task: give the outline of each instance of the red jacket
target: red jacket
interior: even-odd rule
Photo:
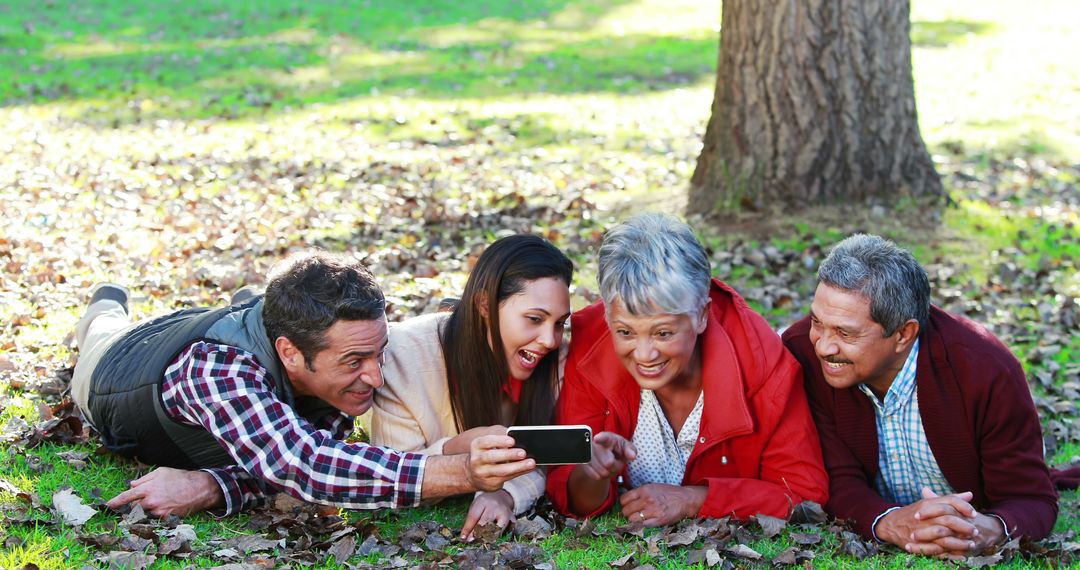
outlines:
[[[1022,534],[1038,540],[1048,535],[1057,517],[1057,497],[1044,462],[1040,424],[1021,365],[1009,350],[982,326],[932,306],[928,324],[921,330],[916,380],[921,417],[928,442],[948,483],[957,492],[972,491],[974,508],[1001,516],[1013,537]],[[809,337],[809,317],[788,328],[783,337],[786,345],[801,362],[806,372],[806,387],[820,434],[831,481],[829,511],[838,518],[854,520],[859,533],[871,538],[871,525],[880,512],[897,505],[882,498],[872,485],[879,471],[878,440],[873,403],[857,388],[837,390],[827,384]]]
[[[683,485],[708,487],[707,497],[697,516],[703,517],[734,516],[741,519],[760,513],[785,518],[803,499],[826,503],[828,486],[817,436],[802,387],[800,366],[784,348],[777,334],[734,290],[718,280],[713,280],[708,324],[701,336],[704,377],[704,407],[698,440],[687,462]],[[595,433],[608,430],[631,440],[635,430],[640,403],[640,388],[616,355],[601,301],[572,315],[572,336],[556,418],[559,424],[589,424]],[[574,466],[558,466],[549,471],[546,490],[558,511],[569,515],[568,478]],[[608,510],[617,498],[617,485],[613,479],[607,500],[589,517]]]

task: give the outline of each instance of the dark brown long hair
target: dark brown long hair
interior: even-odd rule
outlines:
[[[559,249],[544,239],[534,235],[521,234],[500,238],[482,253],[465,286],[461,300],[449,318],[440,336],[447,368],[451,405],[459,431],[503,423],[500,413],[501,391],[510,374],[499,327],[498,310],[502,301],[520,292],[533,280],[556,277],[569,285],[572,279],[573,264]],[[559,350],[554,350],[543,357],[528,381],[524,381],[514,425],[548,424],[552,420],[558,371]],[[488,319],[482,317],[480,303],[485,302]]]

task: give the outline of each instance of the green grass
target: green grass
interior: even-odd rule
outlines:
[[[913,46],[922,47],[933,47],[944,48],[964,41],[971,37],[997,32],[998,28],[994,23],[989,22],[961,20],[921,21],[916,20],[911,22],[910,37]]]
[[[1080,5],[1066,0],[1041,0],[1030,5],[1030,10],[1015,10],[1015,5],[1006,1],[963,0],[952,2],[917,0],[912,2],[913,60],[917,101],[923,135],[934,151],[943,142],[961,142],[969,155],[988,149],[1006,156],[1038,154],[1048,158],[1074,159],[1080,149],[1080,115],[1076,111],[1080,96],[1080,71],[1071,54],[1080,50],[1080,41],[1071,24],[1080,14]],[[936,47],[943,40],[948,46]]]
[[[607,514],[596,520],[601,537],[578,537],[574,531],[564,530],[540,542],[541,547],[550,554],[559,568],[600,568],[634,550],[639,563],[650,563],[659,568],[684,568],[687,554],[692,548],[700,548],[700,541],[689,547],[669,547],[661,545],[657,555],[650,555],[644,541],[631,537],[618,537],[610,533],[623,522],[617,514]],[[106,456],[91,455],[90,467],[80,470],[71,469],[54,456],[60,448],[47,445],[27,453],[40,459],[47,466],[41,474],[29,472],[24,456],[4,457],[3,468],[9,481],[33,481],[38,493],[46,502],[54,491],[67,486],[72,486],[85,502],[96,490],[106,497],[121,490],[134,474],[132,465]],[[65,568],[74,560],[91,560],[95,552],[78,541],[72,529],[64,525],[53,527],[33,523],[12,526],[7,535],[21,538],[22,546],[0,550],[0,563],[5,567],[19,567],[32,562],[42,568]],[[374,524],[380,537],[393,537],[416,523],[434,521],[454,529],[461,526],[468,504],[467,498],[446,500],[433,507],[400,511],[350,512],[344,513],[350,520],[367,519]],[[244,515],[218,520],[205,515],[197,515],[184,520],[194,526],[200,540],[234,537],[249,533]],[[891,554],[869,558],[863,563],[868,567],[901,567],[932,568],[941,567],[940,563],[888,549]],[[849,556],[833,553],[838,546],[835,536],[822,532],[823,543],[811,548],[818,554],[813,563],[817,567],[849,567],[855,562]],[[820,529],[792,527],[773,539],[755,541],[748,545],[769,559],[791,545],[790,534],[793,530],[815,532]],[[115,516],[101,513],[92,518],[85,527],[87,533],[111,532],[119,535]],[[154,568],[181,568],[190,563],[202,567],[222,563],[208,557],[198,557],[183,563],[177,560],[162,560]],[[1076,527],[1076,513],[1063,513],[1055,530],[1061,532]],[[1073,492],[1063,495],[1063,503],[1080,504],[1080,493]],[[1018,560],[1006,565],[1009,569],[1038,567]],[[362,559],[375,565],[385,561],[376,554]],[[459,551],[464,545],[450,546],[447,551],[452,554]],[[335,568],[334,564],[320,564],[319,568]],[[646,538],[656,532],[647,530]]]
[[[454,98],[534,95],[539,93],[640,92],[684,86],[708,79],[715,64],[716,37],[712,27],[674,28],[666,33],[629,33],[620,25],[605,28],[595,25],[627,3],[620,0],[512,2],[426,0],[404,11],[390,4],[277,0],[258,4],[166,2],[143,7],[111,0],[69,8],[52,2],[18,2],[7,7],[9,16],[0,21],[0,68],[8,70],[8,79],[0,84],[0,100],[8,104],[63,104],[67,113],[115,125],[154,118],[242,117],[294,110],[314,104],[391,95],[428,98]],[[692,14],[701,10],[683,1]]]

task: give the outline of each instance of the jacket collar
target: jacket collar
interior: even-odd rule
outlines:
[[[746,385],[732,340],[722,325],[722,318],[727,310],[734,310],[730,288],[714,279],[710,291],[711,304],[706,329],[697,339],[701,350],[703,377],[704,409],[699,434],[709,444],[740,435],[751,433],[755,429],[746,399]],[[579,372],[614,405],[615,409],[628,415],[619,419],[633,430],[640,403],[640,388],[615,353],[611,333],[606,322],[603,301],[581,310],[573,325],[572,332],[593,339],[587,351],[578,363]]]

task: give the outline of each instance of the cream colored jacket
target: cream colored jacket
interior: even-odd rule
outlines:
[[[439,332],[450,313],[433,313],[411,318],[403,322],[391,324],[385,362],[383,366],[384,385],[375,392],[371,429],[371,443],[401,451],[414,451],[427,454],[442,454],[444,443],[458,434],[451,406],[447,375],[443,353],[439,339]],[[545,490],[545,477],[540,469],[505,482],[503,487],[513,498],[515,515],[526,511]],[[508,425],[513,419],[512,411],[508,407],[503,410],[504,425]]]

